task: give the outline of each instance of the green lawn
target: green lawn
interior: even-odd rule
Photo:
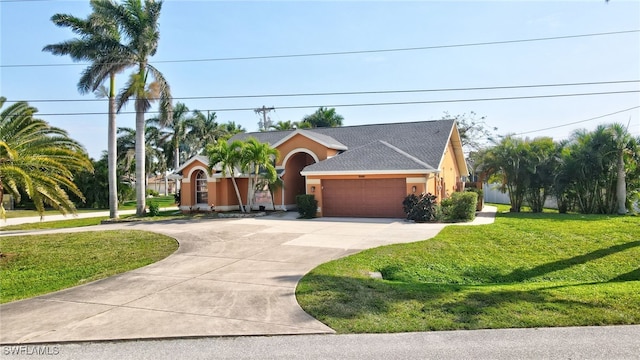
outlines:
[[[63,220],[11,225],[0,227],[0,231],[29,230],[37,230],[52,229],[69,228],[90,226],[99,225],[104,220],[108,220],[108,217],[93,217],[91,218],[83,218]],[[165,211],[161,211],[158,216],[153,217],[149,216],[141,218],[138,218],[134,215],[123,215],[119,218],[125,220],[154,221],[177,219],[185,218],[186,215],[182,215],[175,210],[169,210]]]
[[[0,290],[0,303],[27,298],[78,285],[144,266],[162,259],[174,252],[178,246],[175,240],[167,236],[141,231],[105,231],[101,232],[90,232],[28,236],[18,236],[0,237]]]
[[[424,331],[433,330],[625,324],[640,324],[640,218],[631,216],[570,215],[553,213],[536,214],[526,213],[515,214],[498,214],[495,224],[479,226],[449,226],[433,239],[416,243],[387,246],[369,250],[319,266],[301,280],[296,291],[298,300],[303,309],[340,333]],[[382,272],[384,280],[370,279],[369,272]]]
[[[160,196],[146,199],[147,206],[151,203],[159,203],[160,208],[171,207],[176,207],[175,200],[173,194],[168,196]],[[18,209],[16,210],[6,210],[6,218],[33,217],[40,216],[36,210],[30,210]],[[124,203],[119,206],[119,210],[131,210],[136,209],[136,200],[122,202]],[[47,209],[45,212],[45,216],[56,215],[62,214],[58,210],[52,209]],[[103,211],[107,211],[110,209],[79,209],[77,213]]]
[[[169,195],[167,196],[159,196],[151,198],[146,198],[146,203],[147,207],[152,203],[157,203],[160,208],[171,207],[176,207],[175,199],[173,195]],[[135,199],[130,201],[126,201],[118,208],[122,210],[127,210],[136,209],[136,203]]]

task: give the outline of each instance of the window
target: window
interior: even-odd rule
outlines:
[[[207,180],[207,176],[205,172],[201,170],[199,170],[196,176],[196,184],[195,188],[196,198],[196,204],[208,204],[208,195]]]

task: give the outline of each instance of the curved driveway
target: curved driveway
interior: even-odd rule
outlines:
[[[417,224],[391,219],[333,219],[295,220],[296,212],[269,217],[232,220],[203,220],[150,223],[131,223],[61,230],[65,232],[99,231],[121,228],[152,231],[176,238],[181,245],[176,252],[162,261],[119,275],[62,291],[0,306],[0,344],[101,340],[243,335],[310,334],[334,332],[330,328],[305,313],[295,301],[295,285],[303,275],[321,263],[376,246],[427,239],[437,234],[445,225],[439,224]],[[485,207],[485,211],[473,224],[492,223],[496,208]]]

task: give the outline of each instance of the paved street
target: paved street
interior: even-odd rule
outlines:
[[[155,360],[176,359],[301,359],[312,360],[339,359],[362,360],[486,359],[497,360],[528,359],[638,359],[640,352],[640,326],[590,327],[456,331],[388,334],[336,335],[317,335],[201,338],[197,339],[175,339],[111,342],[5,346],[0,347],[3,357],[10,359],[77,359],[106,360],[151,359]],[[39,351],[44,355],[33,355]]]

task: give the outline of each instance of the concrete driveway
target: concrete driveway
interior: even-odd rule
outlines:
[[[417,224],[391,219],[333,219],[295,220],[297,213],[285,213],[278,216],[233,220],[204,220],[151,223],[132,223],[63,230],[64,232],[99,231],[121,228],[152,231],[176,238],[181,244],[177,252],[157,263],[119,275],[84,285],[31,299],[0,305],[0,344],[131,339],[245,335],[304,334],[334,333],[330,328],[305,313],[295,301],[295,287],[301,277],[319,264],[369,248],[387,244],[411,242],[431,238],[443,228],[443,224]],[[487,207],[473,224],[491,223],[494,218],[495,208]]]

